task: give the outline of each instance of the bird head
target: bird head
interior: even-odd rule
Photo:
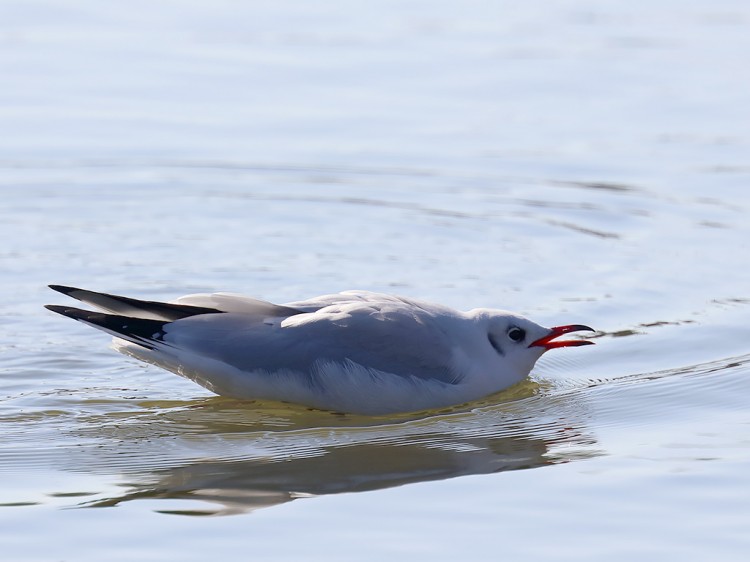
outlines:
[[[483,310],[478,312],[477,317],[484,317],[486,324],[488,353],[494,353],[494,363],[504,366],[498,370],[511,375],[519,381],[528,376],[535,363],[546,351],[556,348],[590,345],[594,342],[581,339],[556,339],[565,334],[580,331],[595,331],[586,325],[574,324],[546,328],[519,315],[503,311]]]

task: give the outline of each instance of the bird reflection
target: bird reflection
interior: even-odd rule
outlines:
[[[597,454],[592,447],[595,442],[580,425],[580,420],[570,419],[571,409],[566,407],[560,412],[560,404],[545,403],[555,409],[554,419],[544,414],[545,402],[535,404],[538,414],[529,419],[521,412],[506,412],[491,408],[457,414],[453,413],[406,421],[384,421],[376,425],[327,428],[296,428],[274,432],[267,431],[233,435],[240,443],[255,440],[273,441],[273,455],[267,446],[262,454],[257,447],[243,458],[197,461],[140,472],[129,485],[130,492],[84,504],[87,508],[112,506],[135,500],[192,500],[200,502],[197,509],[156,509],[160,512],[187,515],[227,515],[247,512],[282,504],[298,498],[348,492],[363,492],[421,482],[539,467]],[[310,446],[299,446],[307,440]]]

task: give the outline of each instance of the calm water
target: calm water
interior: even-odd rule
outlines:
[[[133,2],[120,6],[71,2],[5,2],[0,20],[0,237],[0,540],[7,560],[372,560],[395,559],[744,560],[750,550],[750,135],[749,6],[744,2],[524,3],[389,2],[356,7],[349,3]],[[44,311],[42,304],[65,302],[47,283],[60,283],[151,299],[220,289],[282,302],[353,287],[394,292],[467,309],[480,306],[510,308],[545,324],[585,322],[598,328],[597,346],[550,353],[542,359],[529,382],[477,403],[423,415],[369,418],[218,398],[190,382],[111,352],[107,336]]]

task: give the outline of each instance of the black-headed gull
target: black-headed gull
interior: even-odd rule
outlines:
[[[504,389],[526,378],[537,360],[548,349],[592,344],[589,340],[556,340],[565,333],[593,328],[575,324],[548,329],[512,312],[481,308],[462,312],[437,304],[392,295],[363,291],[348,291],[280,305],[240,295],[224,293],[187,295],[169,303],[140,300],[51,284],[52,289],[99,308],[105,313],[49,304],[46,308],[113,334],[115,349],[183,376],[220,395],[244,399],[262,399],[296,403],[327,410],[375,415],[431,409],[469,402]]]

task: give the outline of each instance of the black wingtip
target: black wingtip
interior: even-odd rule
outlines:
[[[108,314],[66,306],[54,305],[45,305],[45,308],[51,311],[92,326],[108,333],[115,337],[124,339],[143,347],[152,348],[155,341],[160,341],[164,333],[163,328],[169,322]]]
[[[72,307],[57,305],[44,305],[45,308],[51,311],[62,315],[71,318],[78,320],[84,320],[93,314],[92,312]]]
[[[124,316],[139,318],[173,321],[191,316],[202,314],[213,314],[222,313],[218,309],[188,305],[141,300],[107,293],[98,292],[62,285],[50,284],[49,288],[75,299],[91,305],[108,313]],[[53,310],[65,316],[65,312]]]
[[[52,284],[51,284],[47,286],[51,289],[66,295],[70,295],[70,293],[76,291],[80,290],[80,289],[72,287],[60,285]]]

